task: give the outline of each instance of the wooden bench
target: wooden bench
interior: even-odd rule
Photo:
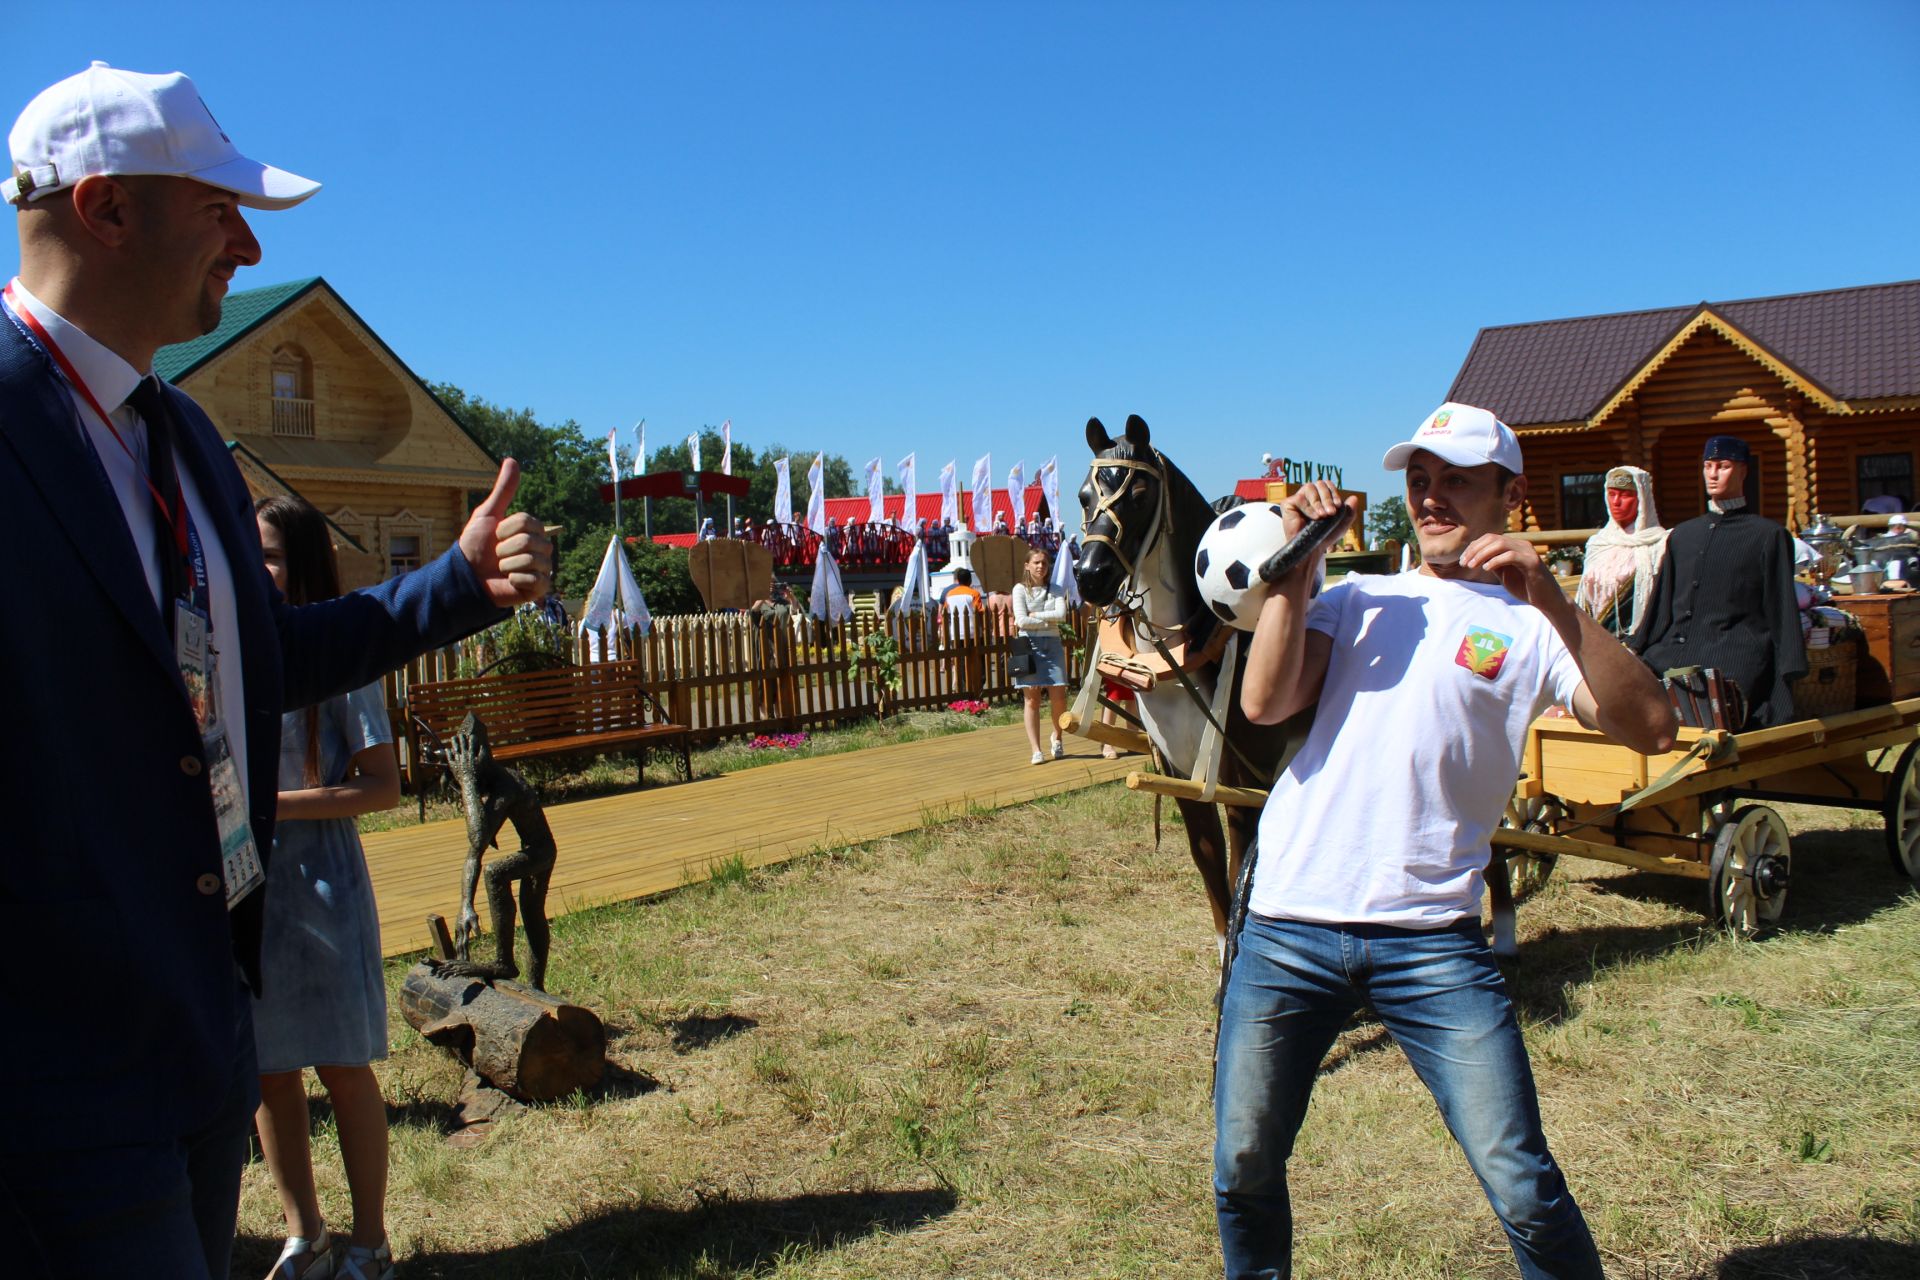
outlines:
[[[423,818],[427,783],[444,769],[444,743],[471,711],[485,724],[492,756],[503,764],[539,757],[585,753],[634,752],[642,784],[647,753],[660,748],[674,753],[682,779],[692,780],[687,726],[671,723],[656,697],[642,685],[639,662],[616,661],[529,672],[414,683],[406,694],[406,714],[414,744],[415,785]]]

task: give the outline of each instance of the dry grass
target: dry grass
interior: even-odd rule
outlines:
[[[406,1275],[417,1277],[1217,1276],[1208,1165],[1213,938],[1177,825],[1153,851],[1146,800],[1115,785],[559,921],[550,986],[604,1014],[617,1063],[659,1084],[525,1111],[475,1151],[449,1150],[443,1134],[460,1071],[398,1022],[383,1079],[395,1109],[391,1224]],[[1878,828],[1830,810],[1790,809],[1798,872],[1785,932],[1759,944],[1736,944],[1703,929],[1695,884],[1574,862],[1521,912],[1527,955],[1514,977],[1552,1139],[1617,1277],[1912,1277],[1920,1267],[1920,902],[1891,876]],[[1364,1021],[1348,1031],[1324,1072],[1294,1165],[1301,1276],[1444,1278],[1514,1274],[1502,1235],[1405,1058]],[[280,1227],[263,1169],[246,1178],[240,1275],[263,1274]],[[323,1120],[317,1145],[325,1205],[346,1220],[336,1143]]]

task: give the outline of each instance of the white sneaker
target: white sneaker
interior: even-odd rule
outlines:
[[[1043,764],[1046,758],[1044,753],[1040,751],[1034,751],[1030,761],[1030,765],[1038,765]]]
[[[1058,737],[1054,737],[1051,742],[1051,754],[1053,759],[1058,760],[1064,758],[1064,745],[1062,739]]]

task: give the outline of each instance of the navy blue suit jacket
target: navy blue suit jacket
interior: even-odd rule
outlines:
[[[0,511],[15,543],[4,572],[8,619],[0,631],[0,676],[10,685],[0,710],[0,1010],[8,1047],[0,1056],[0,1151],[114,1146],[189,1133],[209,1118],[232,1083],[236,1029],[248,1012],[241,974],[257,984],[262,899],[257,891],[230,914],[221,892],[202,892],[221,862],[202,742],[123,512],[79,435],[71,403],[45,354],[0,313]],[[457,548],[416,573],[330,602],[291,608],[265,575],[250,495],[215,427],[187,396],[169,387],[182,463],[191,472],[231,566],[244,673],[245,720],[252,826],[263,856],[272,846],[282,712],[367,683],[419,652],[464,636],[500,617]]]

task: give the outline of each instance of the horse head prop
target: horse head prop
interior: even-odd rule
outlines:
[[[1137,415],[1129,415],[1123,436],[1115,440],[1097,417],[1088,420],[1085,435],[1094,456],[1078,495],[1083,509],[1082,555],[1074,570],[1083,599],[1100,607],[1124,604],[1159,585],[1167,605],[1190,612],[1197,598],[1191,566],[1198,540],[1211,519],[1212,510],[1189,480],[1152,445],[1149,426]]]

